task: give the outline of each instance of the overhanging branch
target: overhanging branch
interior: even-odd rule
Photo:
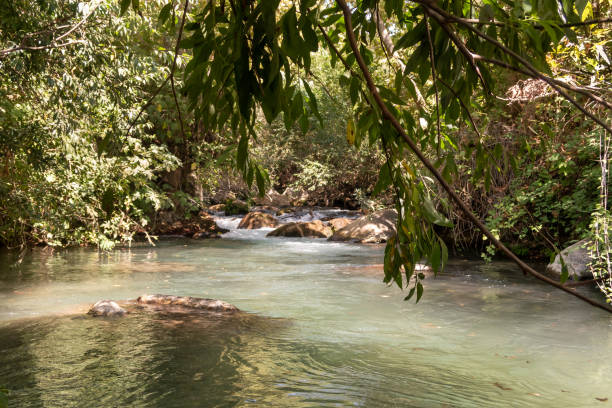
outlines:
[[[366,81],[367,86],[375,101],[381,110],[384,118],[388,120],[408,145],[413,152],[436,179],[451,198],[455,202],[470,221],[474,223],[493,244],[502,252],[511,259],[525,272],[536,278],[572,295],[592,305],[608,312],[612,313],[612,309],[589,298],[569,288],[565,287],[560,283],[539,273],[532,268],[520,259],[492,234],[488,229],[467,207],[429,160],[425,156],[414,142],[408,135],[397,119],[386,106],[379,93],[375,85],[364,60],[360,53],[352,26],[350,10],[345,0],[336,0],[344,15],[347,38]]]

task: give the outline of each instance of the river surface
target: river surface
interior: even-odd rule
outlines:
[[[10,389],[10,407],[221,407],[244,406],[279,407],[542,407],[605,407],[612,403],[612,317],[563,293],[523,276],[512,264],[501,262],[487,263],[453,259],[444,274],[425,280],[425,295],[419,304],[402,301],[406,293],[382,283],[383,247],[328,242],[321,239],[265,238],[266,230],[248,231],[234,229],[219,240],[161,240],[156,247],[140,246],[101,254],[93,249],[31,252],[16,263],[15,254],[0,253],[0,386]],[[122,318],[107,319],[84,316],[89,305],[100,299],[131,300],[146,292],[225,299],[248,313],[228,317],[201,314],[137,312]],[[222,219],[224,226],[235,227],[238,219]]]

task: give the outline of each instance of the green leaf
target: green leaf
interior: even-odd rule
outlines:
[[[167,21],[170,15],[171,10],[172,12],[173,4],[171,3],[167,3],[161,10],[159,14],[158,21],[159,24],[162,25]]]
[[[441,250],[442,256],[442,260],[441,269],[442,271],[445,267],[447,263],[448,259],[448,249],[446,245],[442,239],[438,237],[439,242]]]
[[[414,287],[410,289],[409,293],[404,299],[404,301],[407,301],[408,300],[414,295],[415,291],[416,288]]]
[[[396,43],[394,49],[398,51],[404,48],[411,47],[419,42],[423,41],[427,38],[425,20],[421,20],[417,25],[407,31]]]
[[[309,19],[307,19],[304,24],[302,28],[302,32],[304,39],[305,43],[307,44],[310,51],[315,52],[318,50],[318,39],[316,34]]]
[[[347,121],[346,137],[349,144],[350,145],[354,145],[355,143],[355,127],[353,119],[352,118]]]
[[[446,227],[453,227],[453,223],[435,209],[433,202],[428,198],[424,198],[422,208],[424,210],[424,214],[428,221],[434,224]]]
[[[372,196],[376,196],[387,189],[391,185],[392,181],[391,174],[389,170],[390,167],[388,163],[384,163],[381,168],[379,174],[378,180],[372,192]]]
[[[246,177],[246,180],[245,180],[250,190],[254,180],[254,175],[255,171],[254,170],[254,166],[250,165],[252,166],[248,166]]]
[[[479,16],[479,20],[481,23],[485,23],[490,22],[494,20],[494,11],[490,4],[486,4],[481,7]]]
[[[121,0],[120,7],[120,15],[123,16],[128,9],[131,3],[131,0]]]
[[[359,79],[353,76],[351,78],[349,92],[350,97],[352,105],[357,104],[360,87],[360,83]]]
[[[243,135],[240,140],[238,145],[237,156],[237,165],[238,169],[244,173],[246,170],[246,166],[248,151],[248,142],[249,140],[248,135]]]
[[[583,18],[583,14],[586,7],[589,1],[587,0],[576,0],[575,2],[575,6],[577,11],[578,17],[579,15],[582,20]]]
[[[322,127],[323,126],[324,126],[323,120],[319,112],[317,103],[316,98],[310,87],[307,82],[308,81],[303,80],[302,82],[306,91],[308,95],[308,104],[310,107],[312,111],[319,121]]]
[[[423,289],[424,291],[422,284],[419,282],[418,281],[416,285],[417,295],[416,302],[417,304],[420,300],[423,294]]]
[[[308,130],[310,126],[308,115],[304,114],[300,117],[299,122],[300,128],[303,133],[306,133]]]
[[[396,93],[391,90],[387,88],[382,86],[377,87],[382,98],[392,103],[399,105],[406,105],[405,101],[404,101],[398,97]]]
[[[433,246],[432,251],[429,257],[434,273],[436,273],[440,270],[441,266],[441,249],[440,247],[436,242]]]
[[[266,171],[258,166],[256,166],[255,170],[256,181],[258,188],[259,192],[259,196],[262,197],[265,195],[266,187]]]
[[[9,397],[9,392],[8,390],[4,388],[0,388],[0,408],[8,408],[9,406],[9,400],[8,395]]]

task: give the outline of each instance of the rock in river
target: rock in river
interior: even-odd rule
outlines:
[[[386,209],[361,217],[344,227],[335,232],[329,239],[332,241],[346,241],[364,243],[378,243],[385,242],[396,233],[395,225],[397,221],[397,212],[393,209]]]
[[[100,300],[93,305],[87,313],[95,317],[102,316],[122,316],[128,312],[117,304],[117,303],[111,300]]]
[[[254,200],[257,205],[262,206],[266,206],[285,207],[290,206],[290,201],[288,197],[275,191],[274,189],[270,189],[263,197],[258,197]]]
[[[330,220],[329,219],[329,224],[335,232],[343,228],[351,223],[353,221],[346,218],[334,218]]]
[[[267,234],[268,237],[303,237],[326,238],[332,236],[332,231],[330,227],[325,225],[319,219],[311,222],[293,222],[283,225]]]
[[[593,276],[587,264],[591,261],[587,247],[591,244],[588,240],[582,240],[561,251],[563,258],[568,270],[569,278],[575,280],[592,279]],[[560,277],[562,272],[562,267],[559,254],[558,253],[553,262],[546,267],[547,272],[556,277]]]
[[[151,295],[146,294],[137,298],[137,302],[141,304],[158,305],[180,306],[188,308],[218,312],[239,312],[238,308],[231,304],[217,299],[201,298],[185,296],[159,295],[161,294]]]
[[[274,228],[278,226],[279,222],[274,216],[264,212],[250,212],[243,218],[238,226],[239,229],[249,229],[270,228]]]

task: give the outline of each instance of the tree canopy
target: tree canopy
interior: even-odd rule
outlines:
[[[370,144],[380,143],[387,159],[380,171],[377,190],[393,185],[399,217],[397,237],[388,242],[385,254],[385,281],[411,286],[408,297],[422,295],[421,275],[414,273],[415,264],[425,257],[436,271],[444,267],[449,251],[435,228],[451,226],[444,209],[449,207],[448,199],[437,196],[438,208],[433,204],[432,178],[441,185],[450,198],[497,248],[516,261],[524,271],[561,288],[560,284],[536,272],[505,247],[467,207],[449,184],[456,172],[455,155],[475,150],[478,176],[488,185],[491,177],[490,161],[496,160],[498,169],[510,166],[515,158],[505,157],[498,145],[491,151],[482,145],[478,129],[469,111],[495,95],[498,70],[509,70],[543,82],[606,131],[611,132],[606,113],[612,107],[602,95],[607,89],[557,79],[547,59],[550,52],[570,43],[578,43],[581,33],[596,28],[600,21],[587,21],[590,16],[600,17],[607,5],[584,1],[480,2],[457,0],[440,2],[421,0],[412,2],[363,0],[350,5],[343,0],[333,2],[301,1],[295,2],[265,1],[208,1],[195,6],[187,19],[188,2],[184,2],[181,26],[188,19],[180,46],[190,50],[193,57],[185,68],[185,84],[182,90],[190,101],[189,109],[214,132],[230,131],[238,137],[237,165],[249,185],[255,180],[263,192],[267,174],[248,154],[249,141],[256,139],[255,123],[260,111],[269,124],[281,115],[288,130],[297,120],[305,129],[312,117],[322,121],[312,88],[312,54],[324,47],[332,64],[343,64],[345,72],[338,79],[342,85],[349,88],[352,108],[347,127],[347,140],[358,148],[366,138]],[[452,131],[460,121],[474,126],[474,136],[460,141]],[[376,66],[386,64],[392,75],[373,77]],[[160,20],[166,20],[175,6],[171,2],[160,11]],[[604,73],[595,66],[592,79],[605,85]],[[605,51],[597,51],[606,59]]]

